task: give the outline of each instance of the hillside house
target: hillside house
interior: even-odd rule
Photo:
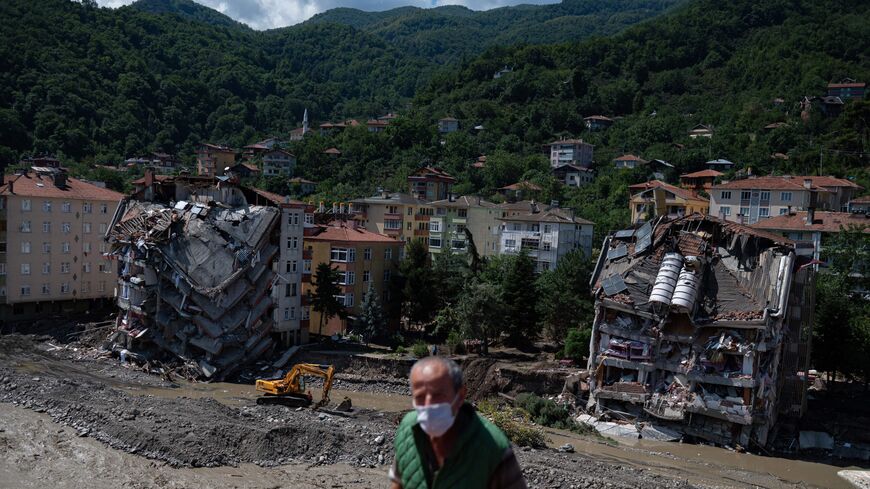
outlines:
[[[197,148],[196,152],[197,170],[197,174],[201,176],[219,176],[224,175],[225,168],[235,166],[236,150],[227,146],[207,143],[202,143]]]
[[[498,219],[502,223],[499,244],[499,254],[518,254],[524,249],[535,262],[536,272],[541,272],[555,268],[561,258],[572,250],[581,249],[587,256],[591,256],[593,229],[594,223],[575,216],[573,210],[560,208],[554,205],[544,206],[533,201],[524,201],[515,203],[498,205],[504,216]]]
[[[837,83],[829,83],[827,86],[827,91],[826,95],[830,97],[837,97],[843,101],[847,101],[851,99],[863,100],[866,92],[866,83],[862,82],[857,82],[851,79],[845,79]]]
[[[407,177],[409,193],[417,199],[429,202],[448,198],[453,184],[457,180],[441,168],[426,166],[419,169]]]
[[[714,130],[712,126],[702,124],[698,124],[689,130],[688,134],[690,138],[695,139],[699,137],[712,138],[714,133]]]
[[[817,211],[811,208],[806,211],[795,211],[761,220],[751,226],[754,228],[766,230],[783,236],[795,242],[796,254],[808,256],[816,260],[825,260],[823,246],[830,237],[837,234],[842,230],[852,227],[863,228],[864,232],[870,234],[870,216],[845,212]]]
[[[566,164],[552,169],[552,172],[555,178],[567,186],[576,187],[580,187],[592,183],[595,177],[595,173],[593,169],[570,164]]]
[[[626,154],[613,159],[614,167],[618,169],[633,169],[638,167],[647,165],[649,161],[643,159],[638,156],[631,154]]]
[[[612,126],[614,122],[614,120],[608,117],[600,115],[592,115],[594,116],[584,117],[584,124],[587,129],[591,131],[600,131],[605,130]]]
[[[459,120],[451,117],[446,117],[438,120],[437,124],[438,132],[441,134],[446,134],[460,130],[459,129]]]
[[[646,182],[629,186],[630,195],[631,223],[641,223],[649,221],[655,217],[664,216],[671,218],[677,218],[687,216],[694,213],[707,214],[709,210],[709,200],[701,196],[695,191],[674,186],[658,180],[653,180]]]
[[[724,176],[724,174],[715,170],[708,169],[680,175],[680,186],[683,188],[693,190],[697,192],[702,190],[708,192],[710,191],[716,179]]]
[[[283,176],[288,177],[292,175],[296,166],[297,160],[294,154],[281,149],[273,149],[262,154],[263,174],[268,177],[277,176]]]
[[[551,167],[556,168],[568,164],[587,168],[591,167],[593,159],[593,145],[585,142],[581,139],[560,139],[549,144],[549,156]]]

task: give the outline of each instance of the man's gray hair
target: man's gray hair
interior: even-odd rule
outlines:
[[[440,356],[427,356],[417,361],[412,367],[412,372],[416,369],[425,367],[435,363],[442,365],[446,368],[451,379],[455,390],[458,391],[462,386],[464,382],[462,369],[456,362],[448,358]]]

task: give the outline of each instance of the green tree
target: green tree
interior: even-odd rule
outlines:
[[[404,260],[400,263],[399,270],[403,280],[402,295],[404,302],[403,306],[404,314],[412,324],[425,324],[432,320],[437,309],[438,296],[433,278],[432,267],[427,247],[423,244],[423,240],[415,239],[406,245]]]
[[[505,331],[507,335],[506,342],[514,346],[528,344],[539,336],[540,329],[537,320],[536,306],[538,295],[536,288],[535,262],[524,249],[520,254],[512,258],[501,285],[502,292],[501,296],[509,311],[505,318]]]
[[[498,286],[474,279],[466,288],[451,314],[457,329],[467,338],[480,340],[483,355],[488,354],[488,346],[490,341],[499,339],[503,330],[503,323],[504,311],[507,306],[502,299]]]
[[[456,302],[462,290],[468,275],[468,267],[465,255],[454,253],[448,243],[440,253],[435,254],[432,260],[432,271],[434,283],[434,290],[437,292],[438,298],[437,308],[440,309]]]
[[[365,336],[367,342],[377,339],[383,338],[387,330],[387,322],[384,310],[381,304],[377,293],[372,282],[370,282],[361,306],[362,311],[357,323],[358,331]]]
[[[581,250],[577,249],[563,256],[554,270],[541,273],[536,281],[539,293],[538,314],[545,333],[549,339],[558,343],[563,343],[570,329],[590,329],[594,313],[594,303],[589,287],[589,281],[593,266],[591,259]]]
[[[321,314],[318,329],[318,335],[322,335],[322,330],[324,323],[329,321],[332,317],[337,316],[342,318],[346,317],[346,311],[343,304],[336,297],[341,293],[338,283],[339,277],[337,269],[333,269],[328,263],[324,262],[317,265],[316,271],[312,283],[314,288],[314,292],[309,291],[309,301],[313,310]]]

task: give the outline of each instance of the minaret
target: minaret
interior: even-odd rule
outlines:
[[[309,123],[308,118],[307,107],[304,111],[303,120],[303,137],[309,130]]]

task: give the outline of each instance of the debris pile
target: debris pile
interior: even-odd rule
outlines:
[[[678,432],[725,445],[765,445],[778,414],[801,412],[805,407],[806,382],[798,374],[807,368],[810,349],[808,332],[812,322],[812,267],[802,266],[791,242],[782,237],[707,216],[693,215],[671,221],[661,219],[635,230],[621,231],[606,239],[593,278],[596,312],[591,343],[589,407],[599,415],[616,411],[639,422],[649,419]]]
[[[273,306],[270,294],[275,277],[271,264],[279,250],[272,242],[281,211],[273,207],[251,206],[232,207],[214,202],[180,201],[170,205],[130,201],[111,230],[112,254],[119,260],[118,329],[115,342],[130,347],[134,341],[149,342],[181,359],[206,378],[223,377],[237,367],[261,356],[275,346],[269,335],[272,328],[271,310]]]

